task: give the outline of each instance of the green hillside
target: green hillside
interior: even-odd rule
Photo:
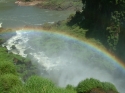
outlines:
[[[91,79],[86,79],[82,81],[76,86],[68,85],[64,88],[58,87],[55,83],[48,79],[41,77],[39,72],[38,65],[39,64],[33,64],[30,60],[30,59],[20,57],[20,56],[10,53],[9,53],[7,49],[1,46],[0,47],[0,93],[118,93],[118,91],[113,84],[112,84],[108,82],[102,82],[96,79],[90,78]]]

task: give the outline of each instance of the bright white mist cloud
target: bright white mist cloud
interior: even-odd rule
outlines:
[[[51,79],[59,85],[59,86],[64,87],[68,84],[71,84],[75,86],[82,80],[86,79],[87,78],[95,78],[100,80],[101,81],[105,81],[113,83],[121,93],[123,93],[125,88],[123,86],[125,83],[123,79],[124,78],[121,74],[121,77],[118,77],[118,73],[120,72],[115,71],[121,68],[116,68],[111,59],[110,58],[106,58],[103,54],[104,53],[99,52],[93,48],[91,48],[86,45],[82,43],[72,39],[64,36],[60,36],[55,34],[51,34],[42,32],[20,32],[18,31],[16,36],[14,36],[6,42],[6,43],[2,45],[7,47],[7,49],[8,49],[14,53],[21,55],[24,57],[26,57],[26,55],[32,59],[30,60],[34,60],[40,64],[42,68],[41,69],[41,75],[43,76]],[[15,49],[12,48],[13,45],[17,48]]]

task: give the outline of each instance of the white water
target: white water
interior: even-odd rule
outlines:
[[[6,48],[10,51],[12,51],[12,53],[22,55],[20,56],[25,57],[28,55],[24,54],[24,51],[28,48],[30,48],[26,46],[26,44],[29,39],[28,40],[27,36],[24,36],[28,34],[25,34],[25,35],[19,32],[15,33],[18,35],[14,36],[10,39],[4,44],[3,43],[3,47],[6,46]],[[15,48],[17,49],[13,49],[13,46],[17,47]]]
[[[125,85],[123,82],[124,82],[123,78],[121,77],[119,77],[119,79],[114,78],[116,77],[111,74],[116,72],[110,72],[110,70],[107,70],[101,67],[101,64],[102,66],[104,62],[111,63],[109,59],[104,57],[100,52],[95,51],[88,47],[84,45],[85,46],[80,45],[75,41],[68,39],[67,39],[64,37],[57,37],[56,36],[56,35],[49,34],[45,34],[41,32],[42,34],[36,32],[32,33],[27,31],[28,32],[23,31],[23,33],[20,29],[20,31],[16,31],[17,36],[14,36],[2,45],[5,46],[6,46],[8,50],[15,54],[18,54],[24,57],[30,56],[31,60],[39,63],[40,66],[41,64],[41,75],[47,77],[51,79],[55,82],[60,86],[63,87],[67,85],[67,84],[71,84],[76,86],[80,81],[86,79],[86,78],[90,78],[92,77],[100,80],[101,81],[105,81],[113,83],[117,87],[120,92],[121,93],[123,93],[124,87],[121,85]],[[56,54],[53,53],[52,55],[56,55],[55,57],[47,56],[47,52],[53,50],[55,46],[62,44],[61,49],[63,50]],[[40,45],[36,46],[30,43],[32,43],[31,40],[37,40],[32,42],[35,44],[36,42],[41,43],[40,48],[38,48],[39,46]],[[56,37],[57,39],[58,40],[56,40],[52,42],[48,41],[47,42],[45,41],[49,39],[47,38],[51,38],[50,40]],[[46,50],[44,49],[47,47],[50,47]],[[43,70],[48,73],[46,73],[42,72]],[[46,45],[46,47],[44,47],[44,42]],[[110,65],[115,68],[113,64]],[[63,42],[60,40],[65,39]],[[102,61],[102,63],[100,62],[96,62],[98,61]],[[25,53],[28,49],[29,51]],[[11,47],[15,46],[14,47],[14,48]],[[56,42],[58,43],[53,43]]]
[[[22,32],[22,30],[18,31],[16,31],[16,36],[14,36],[5,42],[2,46],[8,48],[6,49],[15,54],[21,55],[23,57],[27,57],[27,54],[24,53],[25,51],[29,49],[34,50],[30,45],[28,45],[29,38],[28,37],[28,33],[26,32]],[[30,55],[37,60],[38,63],[46,68],[46,70],[50,70],[55,68],[54,67],[58,65],[59,62],[60,64],[60,60],[56,60],[58,61],[54,62],[54,65],[50,60],[52,59],[50,59],[42,52],[29,52],[31,53],[27,53]],[[14,49],[13,47],[14,45]]]

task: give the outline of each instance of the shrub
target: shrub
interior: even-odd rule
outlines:
[[[10,62],[6,60],[7,61],[0,61],[0,75],[4,74],[11,73],[15,75],[17,75],[16,69],[13,63]]]
[[[116,88],[112,83],[108,82],[102,82],[102,89],[104,89],[106,91],[111,91],[118,92]]]
[[[91,78],[89,79],[85,79],[85,80],[80,82],[77,87],[76,89],[78,93],[84,93],[88,92],[94,88],[98,88],[101,87],[101,82],[100,81],[96,79]]]
[[[66,89],[61,88],[57,88],[55,92],[56,93],[78,93],[74,90]]]
[[[68,84],[66,87],[66,89],[72,90],[76,90],[74,86]]]
[[[34,90],[34,92],[37,91],[36,93],[38,92],[45,93],[45,90],[46,92],[49,88],[50,89],[54,87],[54,85],[50,80],[37,76],[31,76],[27,81],[25,85],[25,87],[29,90],[33,92]],[[41,92],[42,91],[44,92]]]
[[[27,91],[26,88],[24,86],[20,85],[19,86],[15,86],[7,93],[28,93],[28,89]]]
[[[22,84],[18,76],[16,76],[12,74],[3,74],[5,75],[1,75],[0,80],[0,93],[7,93],[11,90],[10,89],[14,87]]]
[[[99,89],[106,92],[106,93],[110,91],[113,91],[113,93],[118,93],[118,92],[115,86],[112,84],[108,82],[100,82],[100,81],[96,79],[91,78],[89,79],[85,79],[85,80],[80,82],[76,88],[77,92],[80,93],[87,93],[94,89]]]

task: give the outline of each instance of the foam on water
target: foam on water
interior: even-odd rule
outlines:
[[[26,57],[27,55],[28,54],[24,54],[24,52],[28,47],[27,48],[26,44],[28,41],[29,40],[27,36],[26,35],[28,34],[23,33],[25,34],[19,33],[21,32],[16,32],[16,36],[14,36],[11,38],[6,42],[2,45],[4,47],[5,45],[7,49],[12,52],[12,53],[21,55],[22,57]],[[15,50],[16,50],[16,51],[15,52]]]

